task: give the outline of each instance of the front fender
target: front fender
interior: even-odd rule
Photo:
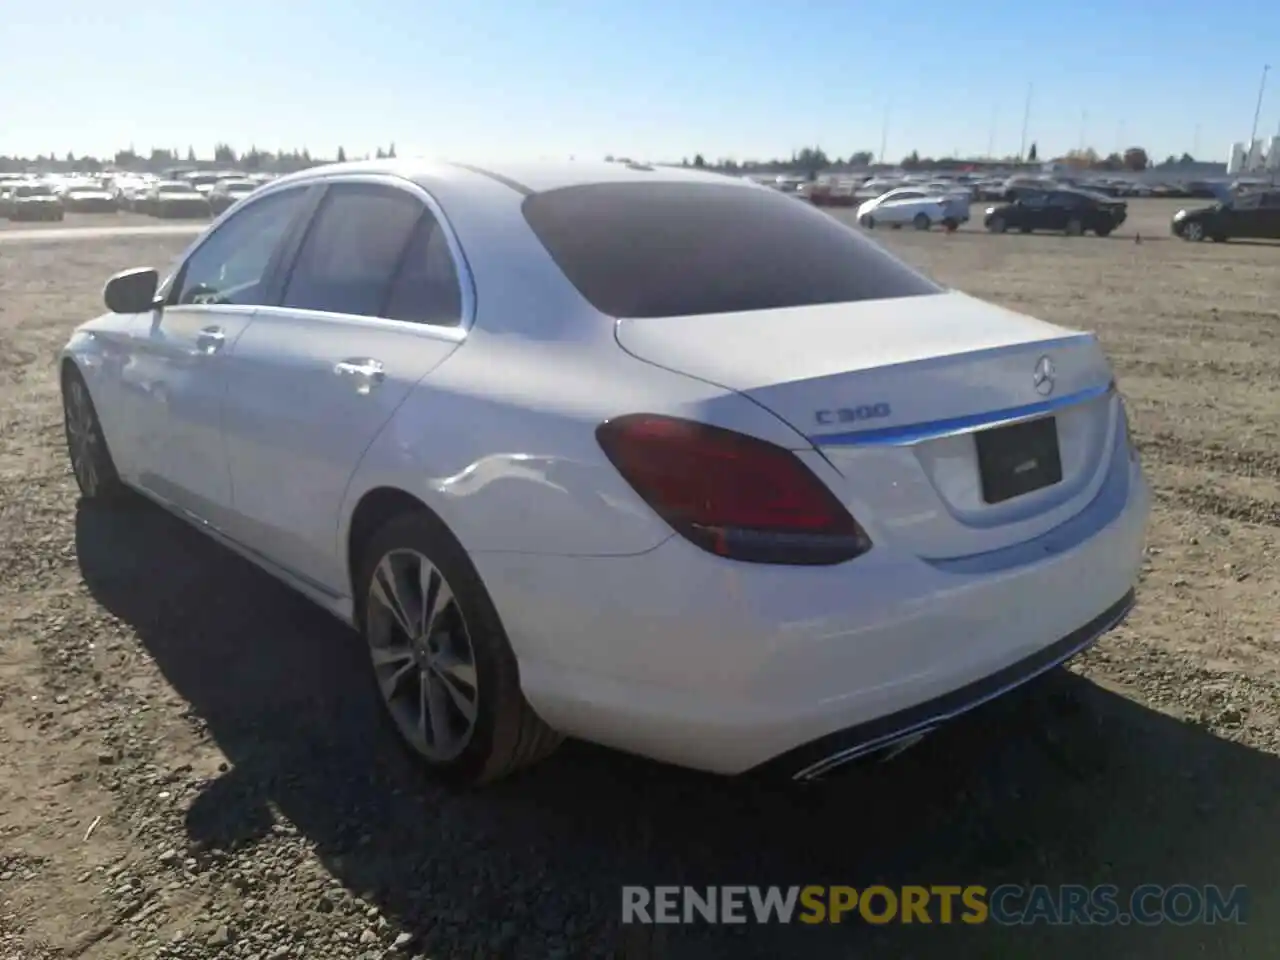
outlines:
[[[60,352],[59,364],[73,363],[84,380],[98,416],[104,437],[121,474],[128,474],[131,462],[131,427],[121,409],[120,390],[130,353],[129,343],[132,329],[150,323],[146,315],[114,315],[109,314],[83,324],[74,331]]]

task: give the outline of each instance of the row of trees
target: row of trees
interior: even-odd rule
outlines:
[[[829,156],[821,147],[813,146],[793,152],[789,159],[780,158],[758,161],[738,161],[723,158],[709,163],[701,153],[682,160],[685,166],[704,167],[730,173],[777,173],[801,171],[813,176],[823,172],[840,172],[873,166],[873,153],[867,150],[856,151],[845,158]],[[1082,170],[1139,172],[1150,168],[1153,164],[1145,148],[1134,146],[1121,153],[1114,152],[1104,157],[1092,148],[1072,151],[1056,160],[1073,168]],[[914,149],[896,165],[904,169],[942,169],[966,166],[994,166],[1013,167],[1041,162],[1037,144],[1032,142],[1025,158],[1014,156],[972,158],[920,156]],[[1194,158],[1184,153],[1181,158],[1170,155],[1162,166],[1173,166],[1195,162]]]
[[[188,147],[184,153],[175,148],[154,147],[145,152],[138,152],[132,145],[105,159],[87,155],[77,156],[71,152],[61,155],[54,153],[33,157],[0,156],[0,172],[22,172],[33,169],[45,172],[98,172],[108,168],[138,172],[156,172],[176,166],[219,168],[231,167],[249,172],[287,173],[328,162],[371,158],[367,153],[361,157],[349,157],[344,147],[339,146],[334,157],[324,158],[313,156],[307,148],[270,151],[254,146],[240,154],[230,144],[218,143],[211,157],[198,157],[193,147]],[[396,149],[394,143],[385,148],[378,147],[373,156],[379,159],[396,157]]]
[[[328,160],[313,156],[307,148],[271,151],[254,146],[240,154],[228,143],[218,143],[211,158],[200,158],[191,146],[183,153],[176,149],[154,147],[144,153],[131,146],[106,159],[89,156],[47,154],[33,158],[0,156],[0,172],[35,170],[55,172],[96,172],[109,168],[139,172],[154,172],[180,165],[214,168],[232,167],[249,172],[287,173],[327,162],[370,158],[369,154],[351,158],[341,145]],[[728,157],[709,162],[701,152],[683,160],[683,165],[732,173],[787,173],[799,171],[813,177],[820,173],[864,169],[873,165],[874,155],[870,150],[857,150],[845,157],[828,155],[820,146],[811,146],[793,152],[790,157],[739,161]],[[1140,147],[1130,147],[1122,153],[1113,152],[1104,157],[1092,148],[1071,151],[1059,160],[1074,169],[1104,171],[1143,171],[1153,165],[1146,151]],[[997,158],[922,157],[914,149],[897,164],[904,169],[937,169],[989,165],[1012,167],[1040,162],[1037,144],[1032,143],[1024,160],[1014,155]],[[394,142],[385,148],[378,147],[372,157],[379,159],[396,157]],[[1170,155],[1162,167],[1196,162],[1185,152],[1180,159]]]

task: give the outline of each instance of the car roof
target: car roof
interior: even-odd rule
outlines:
[[[467,178],[483,177],[507,186],[517,193],[527,195],[567,187],[604,183],[638,182],[705,183],[761,190],[770,188],[734,177],[685,167],[602,161],[513,161],[471,164],[408,158],[328,164],[282,177],[273,182],[273,186],[347,174],[398,176],[411,180],[428,189],[436,183]]]

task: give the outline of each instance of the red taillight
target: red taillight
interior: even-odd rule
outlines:
[[[835,564],[859,555],[871,547],[867,535],[839,501],[793,453],[768,442],[720,428],[658,415],[634,414],[608,421],[596,429],[597,439],[608,458],[643,499],[680,534],[707,551],[736,560],[786,564]]]

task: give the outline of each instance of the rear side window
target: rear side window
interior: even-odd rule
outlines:
[[[439,222],[427,210],[419,219],[392,286],[385,313],[387,318],[439,326],[457,326],[462,320],[461,288],[452,253]]]
[[[309,229],[290,276],[281,306],[368,316],[380,316],[403,253],[425,208],[415,197],[394,188],[368,184],[341,184],[331,187]]]
[[[614,317],[649,318],[749,311],[934,294],[942,289],[852,229],[807,204],[777,192],[729,184],[644,182],[593,184],[562,188],[530,195],[523,204],[525,219],[567,278],[597,310]]]

